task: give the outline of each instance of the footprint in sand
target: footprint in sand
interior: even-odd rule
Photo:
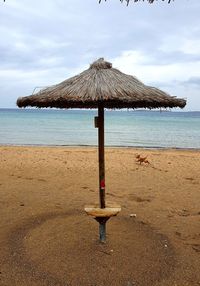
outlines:
[[[82,189],[86,190],[93,193],[96,191],[86,186],[82,186]]]
[[[131,194],[129,194],[129,199],[135,201],[139,203],[146,202],[150,202],[153,200],[151,198],[147,197],[148,198],[144,198]]]
[[[183,239],[182,236],[181,232],[176,231],[175,234],[177,236],[182,239]]]
[[[185,241],[184,244],[193,247],[191,248],[197,252],[200,252],[200,246],[199,242],[200,234],[196,234],[192,236],[193,235],[184,235],[183,233],[176,231],[175,234],[177,237],[183,241]]]
[[[48,182],[46,180],[41,178],[42,179],[37,179],[38,181],[43,182]]]
[[[199,216],[200,215],[200,211],[198,212],[192,212],[192,214],[189,210],[185,209],[181,209],[183,210],[180,210],[174,213],[177,214],[179,216],[187,217],[190,216]]]
[[[186,180],[191,181],[196,180],[194,178],[190,177],[185,177]]]
[[[199,185],[199,182],[194,179],[195,178],[189,177],[185,177],[184,179],[191,182],[193,185]]]
[[[35,178],[29,177],[24,178],[27,180],[33,180]]]
[[[192,249],[195,250],[195,251],[200,253],[200,244],[192,244]]]
[[[90,192],[95,192],[95,190],[91,189],[90,189],[87,187],[82,187],[82,189],[86,189]]]
[[[111,193],[107,193],[108,196],[119,198],[123,198],[123,196],[118,195]]]
[[[189,211],[187,209],[183,209],[181,210],[177,213],[179,217],[180,216],[186,217],[191,215]]]

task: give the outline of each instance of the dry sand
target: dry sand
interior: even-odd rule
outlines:
[[[48,285],[97,286],[107,285],[120,286],[141,286],[145,285],[182,286],[200,285],[200,151],[170,150],[152,150],[121,148],[106,148],[106,200],[122,205],[122,211],[118,216],[109,220],[107,224],[107,242],[104,246],[98,242],[98,225],[96,221],[84,213],[84,205],[98,201],[98,161],[96,148],[16,147],[7,147],[1,146],[0,152],[0,286],[44,286]],[[147,155],[151,165],[139,165],[135,158],[136,153]],[[129,216],[136,213],[136,217]]]

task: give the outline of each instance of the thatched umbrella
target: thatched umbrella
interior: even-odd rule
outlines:
[[[147,0],[147,2],[149,2],[151,4],[155,2],[155,0]],[[172,2],[170,1],[175,1],[173,0],[161,0],[163,1],[167,1],[168,4]],[[132,0],[133,2],[137,2],[142,1],[144,2],[144,0]],[[127,3],[127,7],[128,5],[131,0],[126,0],[124,1]],[[99,0],[99,2],[100,4],[102,0]],[[123,2],[124,0],[120,0],[120,2]],[[106,1],[108,0],[104,0]]]
[[[112,63],[106,62],[102,57],[100,59],[91,64],[89,68],[81,73],[58,84],[44,89],[40,91],[36,94],[25,97],[19,98],[17,102],[18,107],[36,106],[37,107],[76,108],[98,108],[98,117],[95,118],[95,127],[98,127],[99,162],[99,186],[100,208],[86,208],[86,212],[94,216],[99,223],[100,229],[100,240],[105,242],[105,230],[106,222],[110,216],[116,215],[120,211],[120,207],[109,207],[105,202],[105,174],[104,151],[104,108],[134,108],[150,108],[148,109],[157,108],[178,107],[183,108],[186,104],[186,100],[173,97],[162,91],[156,88],[144,85],[141,81],[131,75],[127,75],[112,67]]]

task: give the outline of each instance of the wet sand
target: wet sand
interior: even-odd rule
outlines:
[[[152,150],[125,148],[106,148],[106,201],[121,204],[122,210],[118,216],[110,219],[107,224],[107,242],[104,246],[98,242],[98,223],[84,212],[84,205],[98,202],[98,160],[96,148],[64,147],[16,147],[0,146],[0,285],[4,286],[47,285],[76,286],[80,285],[87,286],[113,285],[118,286],[147,286],[151,285],[176,286],[200,285],[200,151],[178,150]],[[147,157],[151,164],[139,164],[136,160],[136,153]]]

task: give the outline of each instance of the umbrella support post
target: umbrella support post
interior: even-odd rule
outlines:
[[[104,209],[106,207],[105,202],[105,168],[104,149],[104,107],[100,105],[99,104],[98,111],[98,135],[99,155],[99,194],[100,204],[100,208]],[[101,243],[105,243],[106,241],[106,223],[109,218],[105,217],[97,217],[95,218],[99,223],[99,238]]]
[[[98,145],[99,167],[99,205],[87,206],[85,206],[85,212],[89,215],[93,216],[95,219],[99,224],[99,238],[101,243],[105,243],[106,241],[106,223],[109,219],[110,217],[115,216],[121,211],[121,207],[118,205],[113,205],[107,204],[106,206],[105,199],[105,169],[104,148],[104,109],[103,105],[100,104],[98,107],[98,117],[94,118],[95,127],[98,128]]]
[[[99,192],[100,208],[104,208],[106,207],[105,200],[105,168],[104,149],[104,107],[101,105],[99,105],[98,110],[98,118],[97,122],[98,132],[98,146],[99,164]]]
[[[106,241],[106,223],[99,223],[99,238],[101,243],[105,243]]]
[[[101,243],[105,243],[106,241],[106,223],[109,219],[111,217],[95,217],[95,219],[98,223],[99,221],[99,238]]]

